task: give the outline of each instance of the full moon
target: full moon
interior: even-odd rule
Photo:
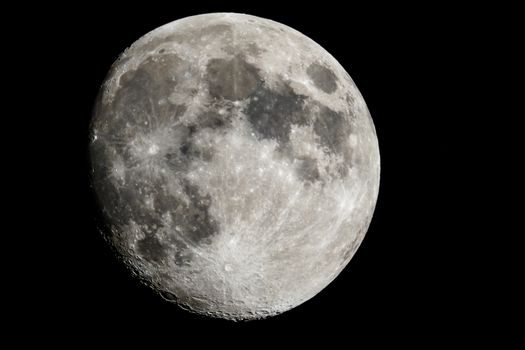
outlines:
[[[373,122],[362,96],[344,68],[318,44],[294,29],[267,19],[234,13],[215,13],[184,18],[159,27],[139,39],[123,52],[110,70],[97,98],[90,126],[90,152],[92,184],[104,219],[104,236],[134,275],[166,299],[198,314],[236,320],[265,318],[287,311],[315,296],[335,278],[349,262],[362,241],[371,221],[379,189],[380,161],[377,138]]]

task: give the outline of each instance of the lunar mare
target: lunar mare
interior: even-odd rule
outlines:
[[[159,27],[138,40],[119,57],[110,70],[97,99],[91,124],[90,152],[93,184],[107,227],[105,235],[124,261],[138,277],[167,299],[199,314],[236,320],[263,318],[284,312],[313,297],[332,281],[348,263],[363,239],[372,217],[379,189],[380,159],[375,129],[364,100],[350,77],[336,60],[317,44],[302,34],[277,22],[248,15],[218,13],[188,17]]]

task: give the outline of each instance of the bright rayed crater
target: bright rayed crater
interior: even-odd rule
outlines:
[[[372,120],[362,97],[350,77],[334,58],[313,41],[291,28],[269,20],[247,15],[219,13],[185,18],[160,27],[136,41],[113,65],[99,95],[92,120],[90,149],[93,185],[105,219],[106,237],[135,275],[164,297],[196,313],[230,319],[251,319],[267,317],[289,310],[317,294],[335,278],[350,260],[364,237],[371,219],[378,194],[380,163],[377,139]]]

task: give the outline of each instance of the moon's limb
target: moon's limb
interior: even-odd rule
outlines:
[[[91,156],[93,167],[93,184],[110,229],[108,235],[129,266],[144,280],[164,295],[195,312],[232,319],[260,318],[284,312],[311,298],[333,280],[350,260],[363,238],[372,216],[379,188],[379,153],[374,126],[363,99],[350,77],[331,55],[299,32],[273,21],[240,14],[208,14],[175,21],[148,33],[122,54],[110,71],[99,96],[92,122]]]

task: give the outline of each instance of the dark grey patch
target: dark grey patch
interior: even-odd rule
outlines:
[[[182,173],[187,170],[189,162],[186,153],[183,153],[182,150],[175,150],[164,153],[164,158],[166,165],[176,174]],[[187,150],[184,151],[187,152]]]
[[[116,119],[111,121],[114,128],[114,132],[118,135],[125,131],[126,124],[136,125],[134,124],[144,125],[144,115],[153,113],[153,105],[149,99],[149,88],[152,83],[149,74],[143,70],[139,69],[135,71],[129,71],[120,77],[120,87],[115,96],[112,107],[115,114]]]
[[[190,130],[193,128],[187,127],[181,127],[185,131],[181,133],[182,140],[177,149],[173,148],[164,154],[164,159],[167,166],[175,173],[183,173],[187,170],[190,163],[195,157],[194,154],[193,145]]]
[[[180,152],[185,159],[185,163],[189,163],[191,161],[195,159],[199,159],[207,162],[212,160],[214,153],[212,149],[205,149],[201,147],[194,143],[192,139],[189,139],[182,143],[179,149]]]
[[[123,187],[114,186],[108,181],[104,181],[96,185],[95,190],[108,224],[113,227],[118,228],[117,231],[129,230],[129,222],[132,221],[139,226],[141,231],[146,236],[136,243],[136,252],[150,262],[159,262],[166,257],[167,246],[156,238],[155,234],[157,231],[163,225],[160,214],[153,209],[145,207],[143,199],[147,196],[153,196],[156,203],[163,203],[164,206],[171,199],[163,198],[162,191],[156,191],[160,184],[154,181],[146,181],[136,177],[132,177],[127,174],[126,179],[127,185]],[[130,243],[128,234],[123,236],[115,237],[120,243],[126,246]]]
[[[136,161],[128,144],[139,134],[146,134],[155,129],[171,125],[185,113],[187,107],[183,105],[176,105],[168,102],[168,98],[177,83],[177,70],[181,60],[174,54],[164,54],[146,60],[134,70],[130,70],[120,77],[119,85],[112,103],[96,111],[98,123],[103,134],[102,138],[107,138],[108,143],[101,146],[106,147],[111,146],[111,150],[115,150],[123,159],[128,167],[134,166]],[[104,117],[104,123],[100,122]],[[106,155],[109,159],[112,155]]]
[[[171,237],[168,241],[176,246],[178,252],[173,258],[183,264],[192,258],[185,251],[188,244],[198,245],[208,243],[210,237],[216,234],[219,230],[218,224],[208,212],[211,205],[211,196],[200,194],[198,188],[185,179],[181,183],[189,201],[172,196],[164,188],[163,182],[135,177],[129,179],[130,183],[122,189],[111,191],[118,196],[116,205],[109,217],[113,220],[120,218],[124,221],[132,220],[141,227],[143,232],[146,236],[143,242],[137,245],[137,252],[150,260],[157,261],[165,257],[165,246],[167,242],[158,242],[154,235],[158,229],[165,225],[162,218],[167,212],[171,213],[173,225],[170,229],[174,230]],[[144,199],[148,196],[153,197],[154,209],[149,208],[144,205]]]
[[[288,143],[290,130],[292,124],[303,125],[309,124],[310,118],[309,114],[304,112],[304,102],[307,97],[295,93],[291,87],[285,84],[276,91],[263,87],[255,92],[245,112],[251,125],[258,135],[266,139],[275,139],[282,145]]]
[[[232,115],[237,113],[238,108],[235,102],[230,100],[222,99],[210,99],[204,106],[207,110],[202,114],[213,113],[219,113],[216,111],[223,111],[222,117],[227,121],[231,121]]]
[[[299,178],[305,181],[312,182],[318,181],[320,179],[320,175],[318,169],[317,163],[315,159],[308,157],[301,157],[297,159],[298,163],[296,170],[297,174]]]
[[[156,114],[167,119],[173,120],[177,120],[187,111],[187,107],[186,105],[182,105],[174,104],[167,102],[161,104],[157,103],[155,107]]]
[[[186,107],[182,105],[175,105],[168,102],[168,98],[177,83],[178,75],[177,70],[182,60],[178,56],[171,54],[162,54],[148,59],[138,66],[136,70],[130,70],[121,76],[119,82],[120,87],[117,91],[112,106],[108,109],[114,118],[109,119],[112,127],[106,133],[122,139],[132,139],[138,130],[145,132],[161,125],[171,124],[186,111]]]
[[[166,249],[165,245],[160,242],[154,235],[148,234],[145,238],[137,242],[137,250],[140,255],[144,258],[149,261],[156,262],[160,262],[167,256]]]
[[[320,145],[327,147],[328,151],[332,153],[341,154],[347,145],[347,140],[351,132],[350,123],[346,120],[344,115],[332,110],[325,106],[321,105],[319,108],[319,112],[314,123],[314,131],[319,137]]]
[[[178,131],[177,141],[174,140],[174,144],[178,143],[178,149],[172,149],[164,154],[164,158],[167,165],[176,172],[180,173],[187,169],[189,164],[195,159],[199,159],[204,161],[208,161],[212,160],[214,153],[214,149],[207,147],[198,145],[195,141],[195,134],[204,129],[209,128],[215,130],[226,128],[230,124],[230,119],[212,111],[207,111],[197,116],[195,121],[188,125],[177,125]]]
[[[337,79],[335,75],[332,71],[325,67],[321,65],[316,63],[312,63],[307,69],[307,73],[314,83],[316,87],[325,92],[331,94],[337,90]]]
[[[181,266],[185,265],[189,265],[193,257],[193,253],[189,250],[187,250],[187,245],[179,240],[178,242],[177,240],[177,245],[179,248],[175,253],[173,257],[175,264]]]
[[[182,144],[180,148],[181,153],[188,157],[190,153],[191,149],[191,143],[187,142],[186,142]]]
[[[190,205],[183,204],[179,211],[176,210],[177,216],[174,221],[186,238],[195,244],[197,244],[219,232],[218,224],[212,217],[209,212],[209,209],[211,205],[211,197],[208,195],[201,195],[197,187],[193,185],[188,181],[184,180],[182,182],[184,190],[190,201]]]
[[[187,129],[189,133],[189,135],[193,135],[197,130],[197,129],[196,125],[192,124],[190,125],[188,125]]]
[[[204,128],[219,129],[225,127],[228,122],[229,124],[229,117],[225,117],[216,112],[210,110],[205,112],[198,116],[196,122],[199,128]]]
[[[166,184],[162,178],[153,178],[144,173],[129,171],[125,172],[125,186],[119,186],[112,183],[109,179],[113,161],[111,147],[101,141],[97,141],[97,146],[92,151],[94,174],[93,183],[103,214],[107,221],[109,226],[115,227],[119,230],[128,230],[130,220],[138,225],[145,237],[136,243],[136,252],[150,262],[158,263],[166,259],[172,259],[178,265],[188,264],[192,258],[191,252],[187,250],[188,244],[208,244],[211,236],[218,232],[218,225],[208,212],[211,202],[210,196],[200,194],[197,187],[186,181],[182,181],[183,188],[188,197],[189,201],[173,196],[166,188]],[[166,226],[163,217],[168,212],[172,215],[173,225],[170,229],[174,229],[173,236],[165,241],[160,240],[155,236],[158,230]],[[175,168],[182,168],[187,165],[188,159],[177,152],[171,152],[166,155],[168,161]],[[121,244],[129,245],[129,238],[125,235],[118,238]],[[153,202],[153,208],[145,204],[145,198],[151,198]],[[169,246],[175,246],[174,250]]]
[[[238,55],[231,59],[211,59],[207,66],[207,79],[209,83],[209,91],[210,95],[216,98],[222,98],[234,101],[243,100],[252,94],[262,82],[256,67],[248,63]]]
[[[346,158],[344,158],[345,160],[344,162],[337,165],[336,170],[337,174],[343,178],[347,176],[349,171],[348,166],[349,168],[349,165],[346,160]]]
[[[181,33],[172,33],[174,34],[170,34],[163,38],[162,42],[174,42],[181,43],[186,41],[187,40],[187,36]]]
[[[119,203],[116,210],[122,216],[133,220],[138,225],[142,227],[144,232],[148,231],[147,227],[160,227],[163,225],[160,213],[157,207],[169,205],[171,198],[167,197],[161,189],[160,191],[161,186],[160,182],[127,172],[126,175],[126,185],[120,189],[117,189],[119,197]],[[144,202],[147,197],[152,197],[155,204],[155,209],[147,208]]]
[[[267,50],[264,50],[259,46],[256,44],[252,42],[247,45],[246,50],[248,53],[249,54],[255,57],[256,57],[260,56],[262,52]]]
[[[178,68],[183,60],[173,53],[166,53],[148,57],[139,67],[139,69],[146,71],[150,77],[151,81],[151,87],[164,93],[167,87],[170,91],[176,83],[178,78]]]
[[[170,53],[156,55],[148,58],[138,66],[136,70],[129,70],[122,75],[119,80],[120,87],[119,91],[134,89],[139,90],[146,93],[148,97],[156,97],[156,100],[161,97],[167,97],[169,92],[172,90],[177,81],[177,69],[182,61],[177,55]]]

